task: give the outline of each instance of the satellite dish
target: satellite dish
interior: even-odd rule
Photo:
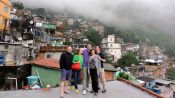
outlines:
[[[30,23],[31,24],[35,23],[31,20]]]
[[[18,40],[21,41],[22,41],[22,37],[18,37]]]

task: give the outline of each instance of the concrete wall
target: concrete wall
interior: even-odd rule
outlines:
[[[32,75],[37,75],[36,70],[38,71],[41,81],[42,82],[44,87],[48,87],[46,86],[49,85],[52,87],[56,87],[54,86],[60,85],[60,81],[61,71],[57,69],[47,68],[38,66],[34,66],[33,64],[32,69]]]
[[[7,64],[6,65],[8,66],[8,63],[11,62],[10,65],[11,66],[18,65],[22,65],[22,61],[23,63],[24,59],[28,59],[27,58],[29,54],[28,51],[29,53],[29,48],[24,47],[18,44],[4,44],[0,43],[0,52],[3,56],[4,54],[5,60],[5,61]],[[24,58],[25,56],[26,58]]]
[[[52,60],[53,59],[55,59],[59,60],[62,53],[63,52],[46,52],[44,55],[45,58],[47,58],[47,55],[51,55]]]

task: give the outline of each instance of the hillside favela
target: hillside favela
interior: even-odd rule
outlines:
[[[0,98],[175,98],[175,15],[174,10],[175,8],[175,1],[171,0],[0,0]]]

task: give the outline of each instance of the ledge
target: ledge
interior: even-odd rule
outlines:
[[[137,88],[147,93],[156,97],[157,98],[164,98],[166,97],[160,96],[160,95],[153,92],[145,88],[135,84],[127,80],[120,78],[118,80],[123,82],[127,83],[127,84]]]

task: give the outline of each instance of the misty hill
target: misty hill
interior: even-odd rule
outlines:
[[[165,49],[165,53],[170,56],[170,57],[175,56],[175,37],[172,35],[168,33],[163,33],[153,29],[149,28],[140,28],[133,30],[122,29],[111,27],[106,27],[106,32],[108,32],[110,34],[115,34],[120,37],[124,38],[125,43],[126,42],[130,42],[137,43],[145,42],[151,45],[156,45],[163,49],[164,51]]]

